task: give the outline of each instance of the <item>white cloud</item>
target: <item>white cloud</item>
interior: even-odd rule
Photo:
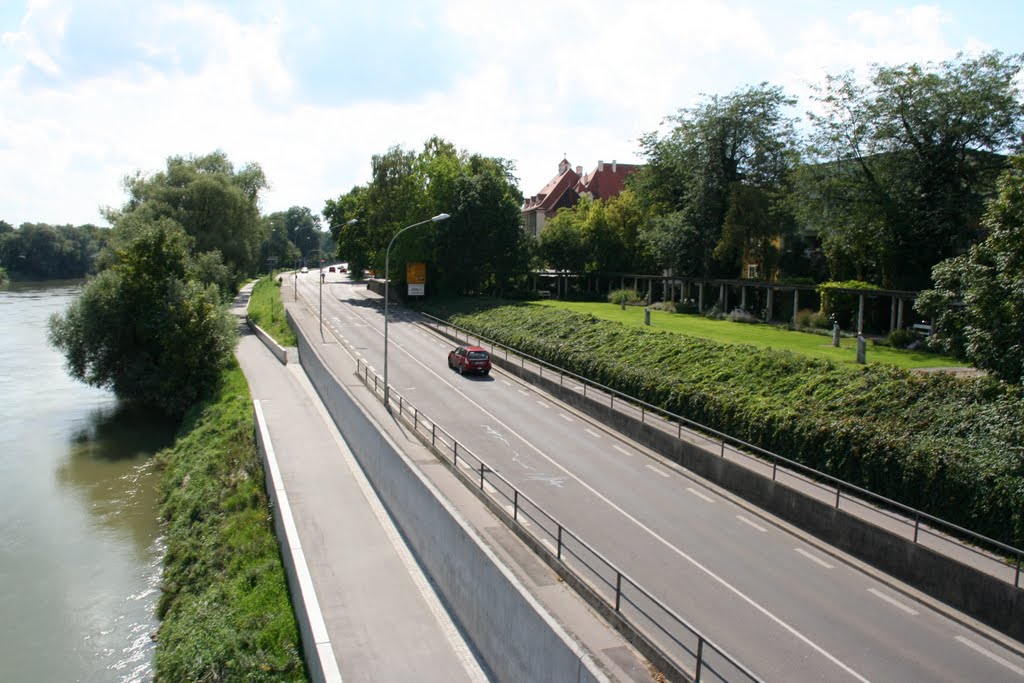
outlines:
[[[819,82],[824,74],[878,62],[925,61],[952,57],[956,50],[984,44],[978,37],[951,45],[945,34],[956,22],[940,8],[922,6],[830,16],[788,18],[783,32],[765,14],[728,2],[682,2],[669,0],[623,3],[608,0],[507,3],[455,0],[442,3],[429,32],[458,47],[462,62],[436,65],[443,79],[425,81],[422,94],[397,100],[368,99],[354,86],[341,105],[303,101],[299,92],[308,75],[292,72],[283,56],[289,36],[331,36],[333,28],[307,6],[271,3],[246,21],[208,2],[154,4],[127,21],[138,54],[133,63],[113,65],[80,79],[53,79],[63,85],[25,86],[26,68],[60,76],[70,3],[31,2],[17,32],[3,34],[3,45],[18,61],[0,80],[0,220],[57,222],[99,222],[98,205],[123,203],[119,179],[134,170],[153,171],[163,167],[166,156],[224,150],[234,163],[260,162],[273,185],[262,206],[267,212],[298,204],[319,211],[325,200],[369,179],[370,157],[395,144],[415,148],[436,133],[467,150],[516,160],[524,194],[533,194],[553,175],[563,154],[589,171],[598,161],[638,162],[637,136],[658,127],[663,117],[695,102],[700,93],[726,93],[763,80],[782,85],[806,107],[806,82]],[[428,21],[430,11],[406,18],[406,24]],[[345,20],[357,21],[364,10],[352,11]]]

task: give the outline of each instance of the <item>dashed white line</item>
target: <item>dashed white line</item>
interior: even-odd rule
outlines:
[[[584,431],[596,438],[601,439],[602,435],[596,431],[589,428],[584,428]]]
[[[650,464],[647,464],[646,467],[652,471],[663,477],[668,478],[670,475],[662,470],[662,469]]]
[[[897,600],[873,588],[869,588],[868,592],[913,616],[918,615],[918,612]]]
[[[550,404],[540,400],[536,400],[537,404],[542,407],[546,409],[550,407]]]
[[[512,505],[505,505],[504,508],[510,517],[515,517],[520,525],[525,526],[530,526],[530,523],[524,516],[520,515],[516,517],[515,512],[515,507]]]
[[[713,503],[714,499],[695,489],[691,487],[687,487],[687,490],[696,496],[706,501],[706,502]]]
[[[506,386],[512,386],[512,383],[509,381],[504,379],[500,381]]]
[[[957,636],[956,640],[980,653],[1007,668],[1020,676],[1024,676],[1024,670],[996,654],[962,636]]]
[[[633,453],[623,448],[618,445],[613,445],[613,448],[624,455],[628,457],[632,457]]]
[[[735,515],[738,520],[762,533],[766,532],[768,530],[766,528],[741,515]]]
[[[563,413],[559,413],[559,417],[568,422],[573,422],[574,420],[570,417],[567,415]]]
[[[520,395],[529,396],[530,394],[531,393],[523,389],[517,389],[518,393],[522,394]]]
[[[834,569],[834,566],[830,564],[810,553],[800,548],[795,548],[794,550],[806,558],[814,562],[827,569]]]

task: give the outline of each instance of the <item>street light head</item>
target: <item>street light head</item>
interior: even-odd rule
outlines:
[[[354,218],[345,222],[345,225],[352,225],[357,223],[359,219]]]
[[[431,221],[435,222],[439,222],[450,218],[449,214],[445,213],[441,213],[431,218]]]

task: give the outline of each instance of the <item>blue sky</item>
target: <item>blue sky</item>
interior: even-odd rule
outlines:
[[[724,94],[766,80],[799,98],[796,115],[812,107],[808,86],[845,69],[865,72],[869,64],[937,61],[984,50],[1023,52],[1024,3],[1009,1],[886,2],[622,0],[361,2],[317,0],[182,1],[92,0],[0,0],[0,218],[8,222],[103,223],[98,207],[123,203],[121,180],[128,172],[160,170],[169,155],[202,154],[222,148],[237,166],[250,161],[261,163],[272,185],[261,206],[267,212],[302,204],[319,213],[325,200],[368,180],[371,156],[393,145],[418,148],[435,133],[470,151],[515,160],[524,195],[534,194],[551,178],[562,156],[590,171],[600,161],[638,162],[637,137],[658,127],[664,117],[696,102],[702,93]]]

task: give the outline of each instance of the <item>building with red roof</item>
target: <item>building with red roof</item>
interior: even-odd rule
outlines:
[[[597,166],[591,173],[584,175],[581,165],[574,169],[564,157],[559,163],[557,176],[553,177],[537,194],[525,199],[522,209],[524,230],[535,237],[540,235],[547,221],[555,215],[559,209],[574,206],[581,196],[605,200],[616,196],[623,190],[626,176],[642,167],[634,164],[618,164],[614,159],[610,165],[598,160]]]

